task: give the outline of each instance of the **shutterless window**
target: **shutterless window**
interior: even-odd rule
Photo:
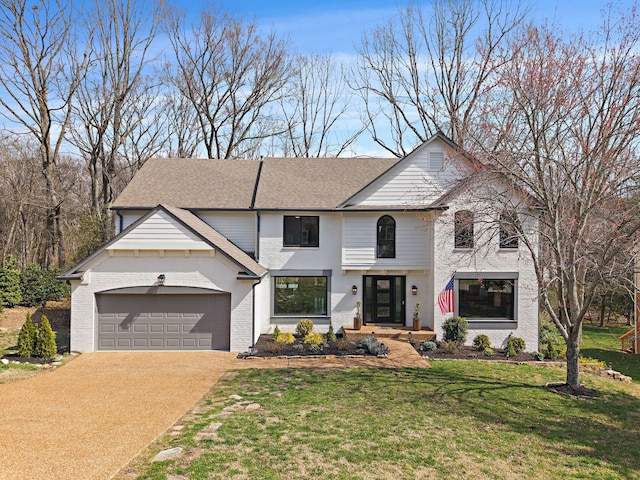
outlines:
[[[396,225],[395,220],[390,216],[386,215],[379,218],[377,225],[377,258],[395,258],[396,254],[396,244],[395,240],[396,232]]]
[[[455,229],[455,248],[473,248],[474,244],[474,221],[473,212],[466,210],[461,210],[456,212],[454,217]]]
[[[516,213],[505,211],[500,213],[500,241],[499,245],[501,249],[518,249],[518,236],[519,222]]]
[[[328,289],[327,277],[323,276],[298,276],[296,277],[274,277],[275,286],[274,291],[274,315],[327,315],[327,303]]]
[[[289,247],[319,247],[319,216],[284,216],[284,234],[283,245]]]
[[[459,303],[458,314],[469,319],[500,319],[515,320],[515,299],[516,279],[495,279],[497,280],[485,279],[481,280],[459,279],[458,284]]]

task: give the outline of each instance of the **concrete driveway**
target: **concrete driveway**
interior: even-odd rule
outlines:
[[[113,476],[136,455],[163,433],[195,405],[228,369],[239,366],[234,354],[218,352],[101,352],[84,354],[57,370],[23,381],[0,386],[0,477],[15,479],[107,479]]]

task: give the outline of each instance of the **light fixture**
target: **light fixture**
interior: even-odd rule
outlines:
[[[163,286],[165,282],[165,274],[160,274],[157,278],[159,287],[160,286]]]
[[[418,289],[418,287],[416,285],[412,285],[411,290],[412,295],[417,295]]]
[[[358,289],[357,285],[353,285],[352,288],[352,293],[353,295],[357,295],[358,291]]]

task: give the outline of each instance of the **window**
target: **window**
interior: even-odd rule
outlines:
[[[500,215],[500,240],[499,245],[501,249],[518,249],[518,234],[519,226],[517,214],[514,212],[503,211]]]
[[[283,244],[287,247],[319,247],[319,216],[284,216],[284,239]]]
[[[515,278],[479,279],[458,279],[458,315],[469,319],[488,320],[515,320],[516,290],[517,282]]]
[[[328,283],[326,276],[284,276],[280,277],[274,277],[274,315],[327,315],[327,305]]]
[[[380,217],[377,223],[377,258],[395,258],[396,254],[395,247],[395,233],[396,225],[395,220],[390,216],[386,215],[381,217]]]
[[[460,210],[455,213],[454,224],[455,222],[455,248],[473,248],[474,244],[474,223],[473,212],[466,210]]]

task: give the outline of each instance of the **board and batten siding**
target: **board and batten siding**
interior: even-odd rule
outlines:
[[[425,270],[431,268],[432,228],[431,224],[413,213],[400,213],[390,212],[389,215],[396,221],[396,258],[376,258],[377,234],[377,223],[382,213],[345,215],[343,219],[342,268],[346,270],[351,269],[359,269],[368,270],[372,269],[393,270]]]
[[[167,213],[163,211],[158,211],[143,222],[134,229],[109,246],[109,250],[139,250],[160,249],[183,250],[210,250],[212,247],[202,240],[197,235],[175,220]]]
[[[253,253],[256,251],[256,234],[257,230],[256,221],[256,214],[253,212],[206,212],[197,211],[192,212],[240,248],[246,252]]]
[[[425,205],[433,202],[443,195],[460,173],[451,161],[447,161],[448,153],[445,145],[439,139],[417,149],[402,160],[352,199],[349,203],[365,206],[412,205]]]

